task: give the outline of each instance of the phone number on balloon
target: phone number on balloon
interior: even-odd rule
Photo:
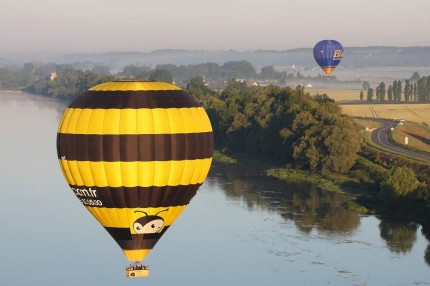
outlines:
[[[83,202],[81,203],[87,206],[102,206],[103,204],[101,200],[85,199],[81,199],[80,197],[80,201]]]

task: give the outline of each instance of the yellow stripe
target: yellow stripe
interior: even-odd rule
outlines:
[[[129,250],[123,249],[123,251],[128,261],[132,262],[141,261],[148,255],[151,250],[152,249],[147,249]]]
[[[181,88],[171,84],[163,82],[157,82],[147,81],[149,82],[141,81],[120,81],[116,82],[109,82],[98,85],[93,87],[88,90],[93,91],[129,91],[150,90],[181,90]]]
[[[201,107],[192,107],[194,108],[144,109],[92,109],[68,108],[65,112],[63,120],[58,129],[58,133],[81,134],[106,134],[110,135],[123,134],[168,134],[189,133],[212,132],[211,124],[205,110]]]
[[[113,187],[134,187],[139,186],[143,187],[154,186],[171,186],[195,184],[203,183],[210,169],[212,158],[175,161],[126,162],[97,162],[69,160],[65,160],[59,159],[60,165],[68,183],[72,185],[82,186]]]
[[[147,216],[143,213],[134,211],[141,211],[146,212],[148,216],[157,214],[164,219],[164,226],[168,226],[172,225],[175,221],[185,209],[187,205],[170,207],[150,208],[113,208],[91,207],[86,207],[91,214],[98,220],[101,225],[105,227],[126,228],[130,228],[132,234],[135,234],[133,227],[134,222],[138,219],[142,217]],[[168,209],[167,211],[161,212],[161,211]]]

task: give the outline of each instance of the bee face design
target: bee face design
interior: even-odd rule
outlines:
[[[135,213],[137,212],[141,212],[145,214],[145,216],[138,219],[134,222],[133,227],[134,231],[138,234],[146,234],[157,233],[161,232],[164,226],[164,219],[160,216],[158,216],[159,213],[164,211],[168,211],[168,209],[156,213],[158,214],[154,215],[149,215],[145,212],[141,211],[135,211]]]

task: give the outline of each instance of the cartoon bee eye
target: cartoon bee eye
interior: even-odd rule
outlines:
[[[164,220],[160,218],[147,222],[146,224],[142,225],[141,223],[137,222],[134,223],[134,229],[137,234],[142,234],[157,233],[161,231],[164,225]]]
[[[157,233],[161,232],[164,226],[164,219],[158,215],[160,212],[156,214],[157,215],[149,215],[145,212],[141,211],[134,211],[137,212],[141,212],[145,214],[146,216],[140,218],[135,221],[133,225],[133,228],[137,235],[138,234],[146,234]],[[161,211],[161,212],[169,210],[168,209]]]

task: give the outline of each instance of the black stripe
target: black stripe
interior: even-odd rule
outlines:
[[[70,185],[71,189],[84,205],[92,207],[117,208],[133,208],[166,207],[171,207],[187,205],[194,196],[201,185],[202,184],[193,184],[189,185],[169,186],[158,187],[154,186],[150,187],[87,187]]]
[[[104,227],[108,232],[114,239],[122,249],[131,250],[148,249],[152,249],[157,242],[160,238],[167,230],[170,226],[165,226],[160,233],[146,234],[131,234],[130,229],[128,228],[120,228]]]
[[[209,158],[213,156],[213,132],[206,132],[202,133],[174,134],[143,134],[121,135],[103,135],[69,134],[57,133],[57,151],[58,159],[99,162],[101,161],[110,162],[160,161],[181,160],[189,160]]]
[[[134,109],[141,108],[174,108],[195,107],[199,107],[201,106],[195,98],[183,90],[150,90],[148,91],[88,91],[80,95],[76,100],[72,102],[69,108],[107,109],[121,109],[130,108]]]

